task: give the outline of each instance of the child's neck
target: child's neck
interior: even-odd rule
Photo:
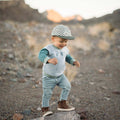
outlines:
[[[52,43],[53,47],[54,47],[60,50],[61,49],[57,47],[53,44]]]

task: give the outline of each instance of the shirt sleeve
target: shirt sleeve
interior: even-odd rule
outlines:
[[[39,53],[39,57],[38,57],[41,62],[46,63],[47,63],[48,59],[50,59],[50,57],[48,57],[49,53],[49,51],[45,48],[43,48]]]
[[[70,64],[74,65],[73,62],[76,61],[74,58],[73,59],[69,53],[66,57],[66,62]]]

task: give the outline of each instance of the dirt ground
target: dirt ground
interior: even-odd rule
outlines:
[[[77,75],[71,83],[72,87],[68,100],[71,105],[75,106],[77,114],[81,114],[83,112],[86,116],[86,120],[120,120],[120,51],[113,52],[115,51],[105,53],[96,51],[92,52],[84,52],[81,50],[75,49],[78,51],[74,53],[75,58],[79,60],[81,64],[80,68],[74,69],[77,71]],[[42,71],[41,66],[36,67],[28,61],[30,59],[24,59],[19,55],[27,56],[27,52],[25,55],[24,52],[27,48],[28,49],[24,42],[22,42],[19,40],[15,43],[13,39],[14,34],[7,31],[5,32],[1,31],[0,38],[1,38],[0,43],[0,120],[12,120],[12,118],[15,113],[19,113],[24,115],[24,120],[28,120],[39,117],[41,116],[41,112],[37,108],[41,108],[42,92],[42,86],[41,77]],[[57,87],[53,90],[53,95],[50,102],[50,107],[53,112],[57,112],[57,102],[59,99],[61,89]],[[21,54],[18,54],[18,51],[21,51]]]

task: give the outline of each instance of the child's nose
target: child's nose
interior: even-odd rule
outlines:
[[[68,45],[66,44],[68,43],[64,43],[64,46]]]

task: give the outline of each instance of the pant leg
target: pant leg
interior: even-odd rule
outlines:
[[[57,84],[61,89],[62,87],[62,91],[60,96],[60,100],[67,100],[68,98],[69,93],[71,89],[71,85],[66,76],[63,74],[60,79],[60,80],[59,84]]]
[[[49,88],[43,88],[43,92],[42,101],[42,107],[49,107],[49,101],[52,95],[52,93],[53,89]]]
[[[49,77],[44,77],[42,80],[43,93],[42,98],[42,107],[49,107],[49,101],[52,95],[53,91],[54,88],[56,84],[55,83],[54,79],[48,78]]]

